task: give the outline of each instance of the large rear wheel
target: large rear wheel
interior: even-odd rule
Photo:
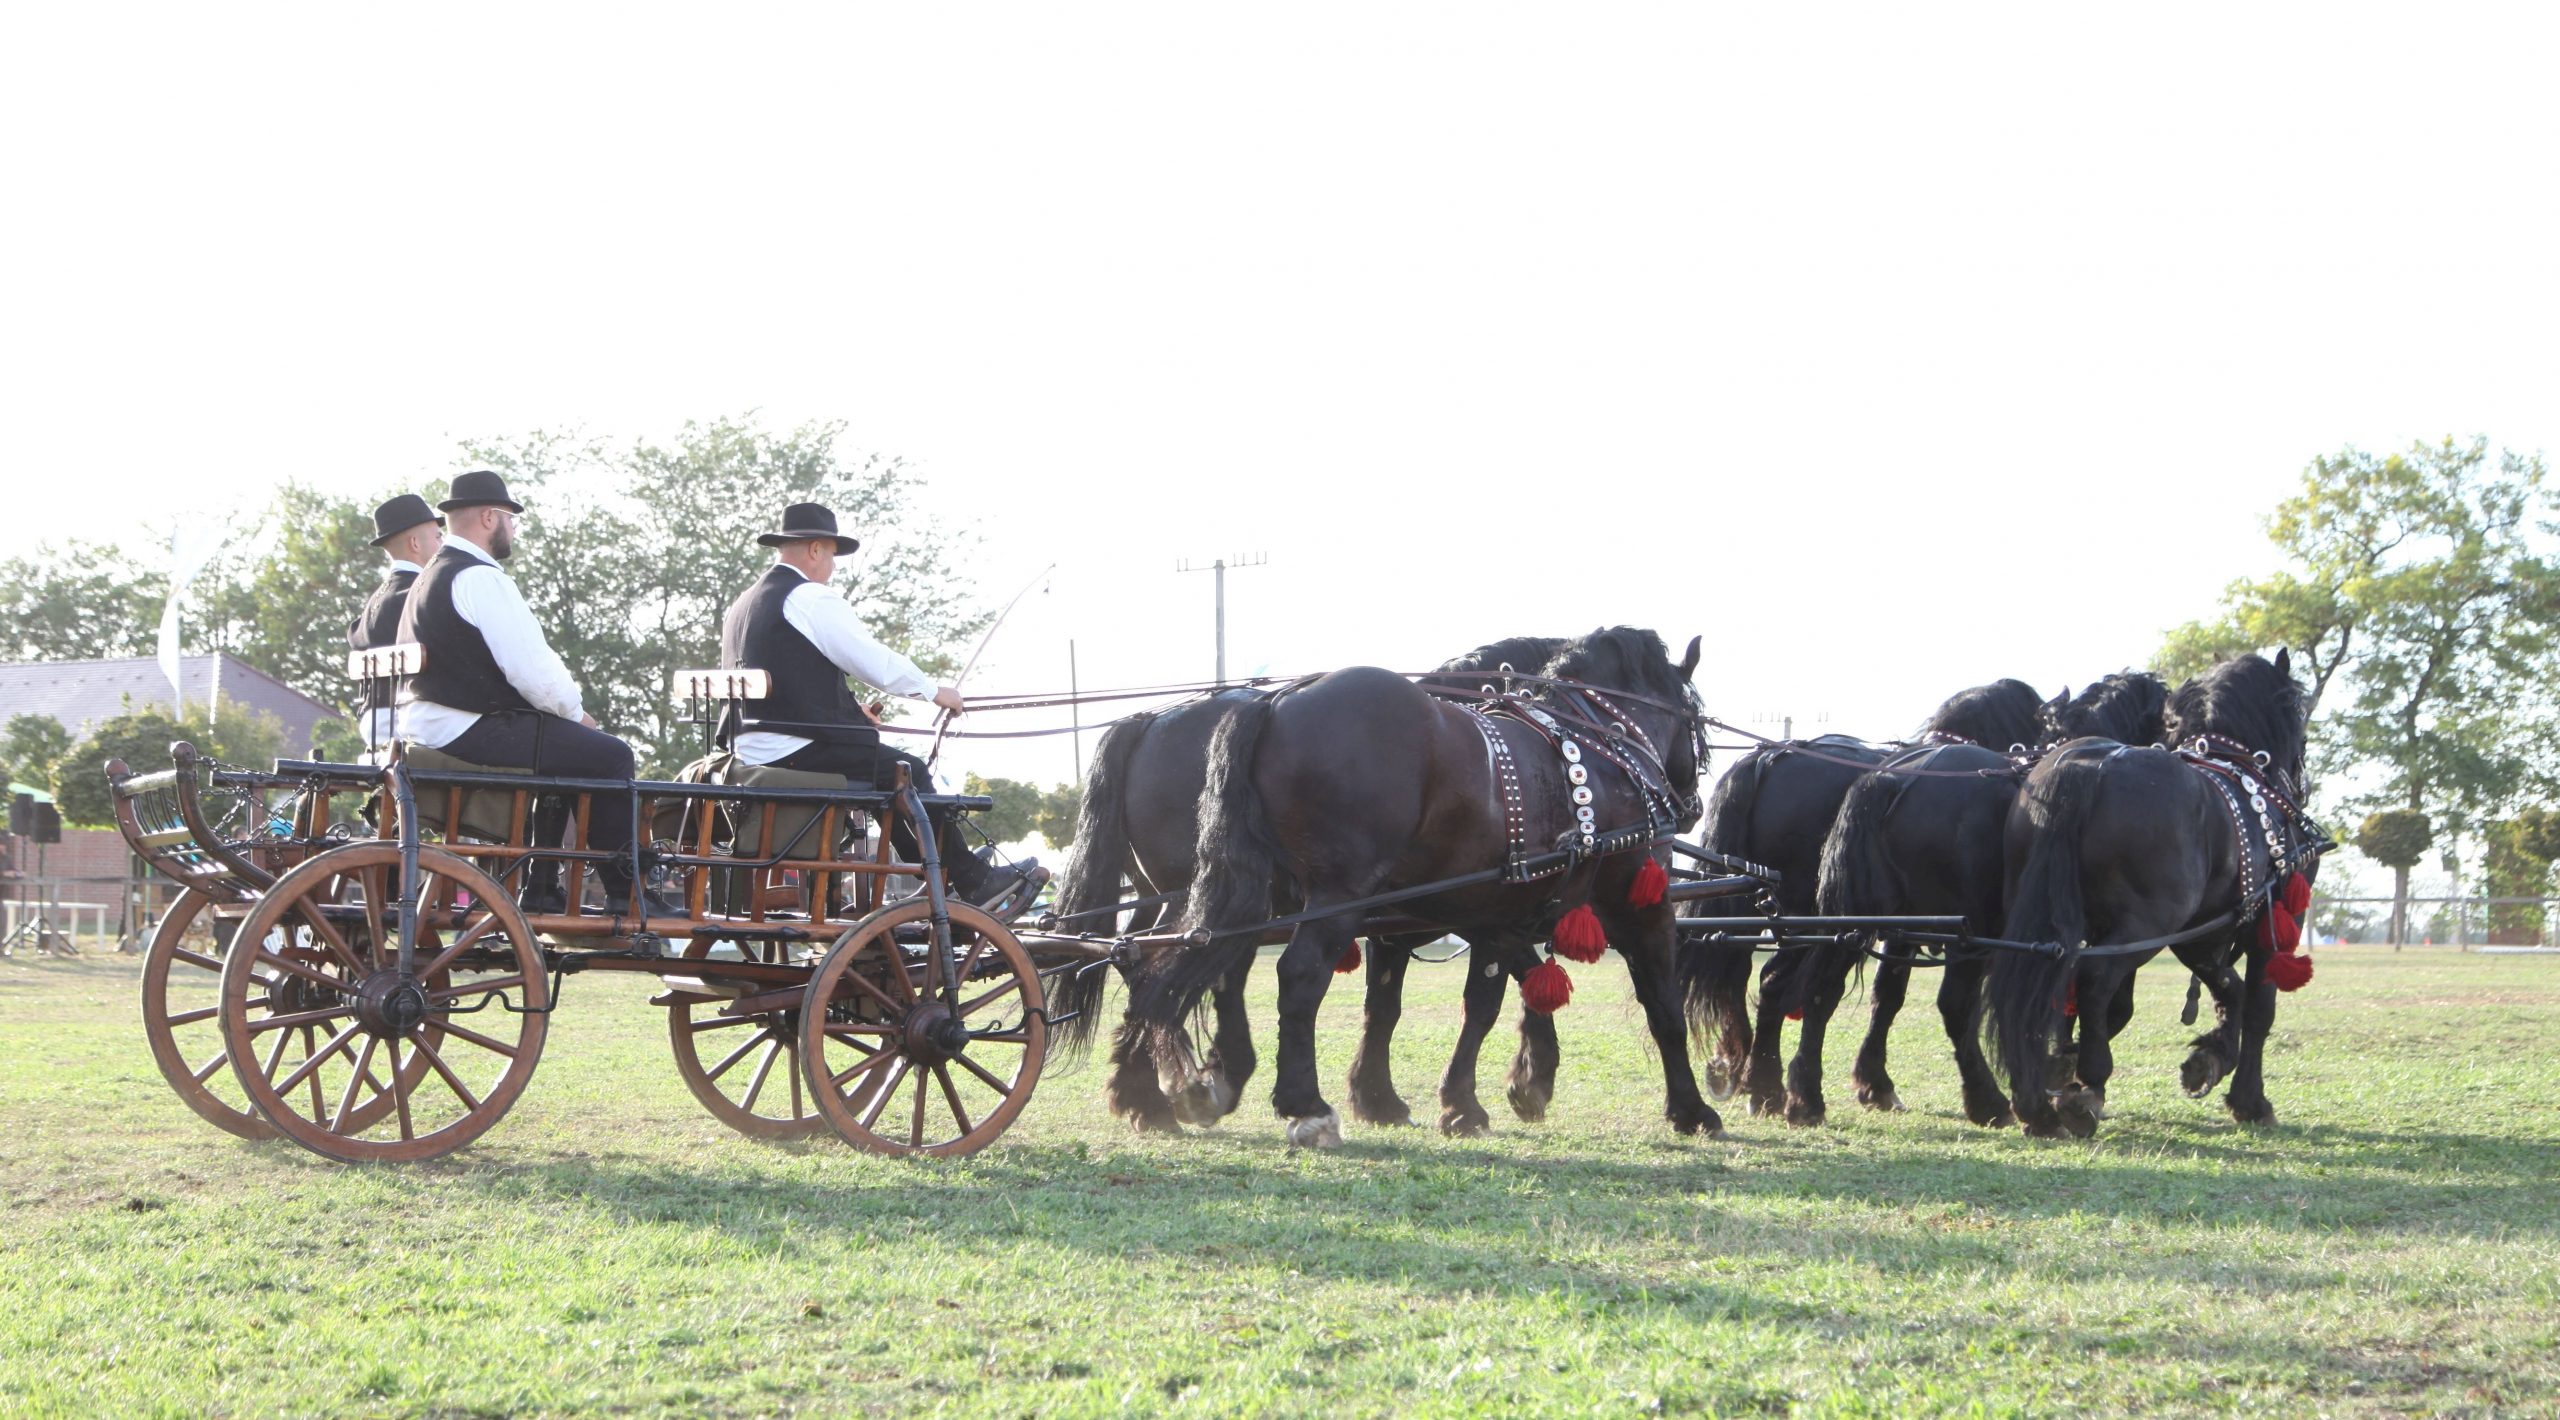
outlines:
[[[799,1002],[786,1009],[731,1014],[722,1003],[678,990],[667,1008],[671,1048],[677,1070],[696,1099],[721,1122],[750,1137],[780,1140],[806,1138],[826,1127],[806,1086],[800,1059]],[[695,937],[683,952],[684,960],[704,963],[701,976],[716,977],[721,959],[810,965],[823,949],[810,944],[762,941],[735,943]]]
[[[469,1143],[503,1117],[530,1078],[547,1032],[548,984],[539,947],[510,896],[481,870],[439,848],[419,850],[421,921],[408,970],[398,961],[398,844],[353,844],[315,857],[279,878],[241,925],[223,965],[220,1017],[232,1070],[251,1106],[280,1133],[315,1152],[344,1161],[412,1161],[436,1157]],[[470,907],[430,913],[425,905],[455,894],[468,893]]]
[[[1043,984],[1029,955],[1002,923],[976,907],[954,901],[949,908],[958,991],[946,995],[930,943],[930,904],[918,897],[883,908],[841,936],[812,978],[801,1011],[801,1057],[818,1113],[847,1141],[875,1153],[956,1156],[974,1153],[1001,1135],[1030,1100],[1044,1061],[1047,1024]]]

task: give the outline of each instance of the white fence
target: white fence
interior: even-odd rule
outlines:
[[[2560,952],[2560,898],[2414,895],[2407,900],[2407,926],[2401,946],[2493,952]],[[2388,943],[2393,901],[2390,897],[2337,897],[2315,894],[2310,915],[2322,942],[2339,941],[2360,944]]]

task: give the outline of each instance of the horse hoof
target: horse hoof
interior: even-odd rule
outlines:
[[[1319,1115],[1294,1117],[1288,1121],[1286,1132],[1288,1142],[1293,1148],[1328,1149],[1339,1147],[1343,1141],[1338,1113],[1329,1108]]]
[[[2082,1089],[2069,1092],[2055,1103],[2062,1128],[2073,1137],[2084,1139],[2093,1137],[2104,1114],[2103,1101],[2092,1092]]]
[[[1720,1116],[1713,1109],[1702,1106],[1695,1111],[1675,1110],[1668,1118],[1676,1132],[1685,1136],[1702,1134],[1711,1139],[1724,1137],[1725,1132]]]
[[[1533,1123],[1542,1121],[1551,1101],[1550,1094],[1544,1089],[1530,1084],[1521,1083],[1511,1085],[1506,1092],[1507,1101],[1519,1120]]]
[[[1183,1122],[1203,1129],[1218,1124],[1234,1107],[1234,1092],[1221,1075],[1203,1075],[1177,1091],[1168,1092],[1174,1114]]]
[[[1870,1109],[1886,1112],[1901,1112],[1906,1109],[1894,1087],[1889,1083],[1879,1087],[1860,1086],[1858,1097],[1861,1104]]]
[[[1134,1131],[1140,1135],[1155,1134],[1178,1136],[1183,1133],[1182,1126],[1172,1111],[1132,1111],[1124,1116]]]
[[[1443,1111],[1439,1126],[1443,1134],[1452,1137],[1478,1137],[1489,1132],[1489,1116],[1479,1108],[1460,1109],[1452,1107]]]
[[[1352,1102],[1352,1110],[1355,1118],[1366,1124],[1391,1127],[1410,1126],[1413,1122],[1409,1106],[1399,1097],[1391,1095],[1379,1100],[1365,1100],[1355,1095]]]
[[[2195,1051],[2189,1056],[2181,1066],[2181,1084],[2189,1098],[2205,1098],[2225,1075],[2226,1071],[2219,1057],[2204,1051]]]
[[[1996,1096],[1985,1099],[1967,1099],[1965,1103],[1966,1117],[1975,1125],[1990,1128],[2005,1128],[2015,1121],[2007,1100]]]
[[[2235,1121],[2241,1125],[2253,1127],[2272,1127],[2278,1121],[2270,1103],[2260,1101],[2253,1105],[2244,1105],[2239,1102],[2226,1100],[2227,1105]]]
[[[1827,1116],[1827,1108],[1820,1099],[1811,1100],[1791,1096],[1785,1107],[1785,1118],[1790,1125],[1800,1127],[1814,1127],[1823,1124]]]
[[[1715,1058],[1708,1061],[1703,1072],[1703,1085],[1708,1095],[1715,1100],[1721,1101],[1731,1098],[1738,1086],[1738,1072],[1723,1058]]]

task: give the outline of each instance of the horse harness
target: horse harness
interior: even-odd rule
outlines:
[[[1507,847],[1501,880],[1519,884],[1569,872],[1579,862],[1647,846],[1662,839],[1679,820],[1680,799],[1649,737],[1596,690],[1580,686],[1579,693],[1607,718],[1586,721],[1602,734],[1577,740],[1572,726],[1545,707],[1518,695],[1498,695],[1481,703],[1466,699],[1454,702],[1471,719],[1485,743],[1489,768],[1504,821]],[[1532,869],[1527,808],[1519,768],[1507,738],[1493,721],[1496,714],[1520,724],[1549,744],[1563,761],[1574,821],[1553,847],[1567,851],[1569,860]],[[1597,829],[1592,763],[1613,764],[1635,788],[1646,813],[1642,824],[1604,832]]]
[[[2206,733],[2193,736],[2177,750],[2178,757],[2213,786],[2232,824],[2237,845],[2242,915],[2253,912],[2296,871],[2310,877],[2328,840],[2318,825],[2298,806],[2298,794],[2287,792],[2290,777],[2272,765],[2268,756],[2224,735]]]

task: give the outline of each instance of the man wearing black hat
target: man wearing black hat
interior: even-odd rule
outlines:
[[[397,643],[399,626],[410,588],[422,571],[424,563],[441,551],[444,520],[417,494],[402,494],[380,505],[374,513],[377,535],[371,542],[389,558],[389,569],[383,582],[372,592],[350,625],[347,639],[352,649],[360,651]],[[388,677],[368,684],[365,704],[371,710],[363,730],[368,751],[376,757],[388,746],[393,718],[393,698],[398,688]]]
[[[400,725],[405,738],[478,765],[527,769],[539,775],[624,780],[634,777],[635,757],[627,743],[600,730],[567,667],[547,641],[515,585],[498,567],[513,551],[519,505],[495,471],[458,474],[441,509],[451,517],[442,547],[415,580],[403,612],[397,639],[421,644],[425,662],[402,696]],[[634,836],[628,796],[601,792],[590,799],[589,844],[594,849],[625,854]],[[562,911],[556,864],[538,864],[524,899],[529,911]],[[622,912],[633,887],[628,858],[603,862],[598,870],[616,913]],[[680,917],[681,910],[651,893],[647,911]],[[554,838],[537,823],[537,839],[548,844]]]
[[[873,638],[848,601],[828,590],[838,558],[859,548],[858,539],[840,534],[834,512],[819,503],[801,503],[786,508],[779,530],[758,535],[758,543],[777,549],[776,564],[735,600],[722,621],[721,642],[723,669],[763,669],[771,679],[768,695],[728,742],[743,763],[838,774],[886,787],[902,763],[921,792],[934,792],[929,770],[918,756],[887,747],[846,679],[850,676],[902,697],[930,701],[956,716],[966,708],[956,688],[937,684],[911,661]],[[953,892],[982,903],[1010,890],[1033,864],[998,870],[968,849],[956,820],[946,820],[938,833],[940,853]],[[900,818],[892,842],[912,862],[922,858],[912,827]],[[757,721],[790,726],[760,729]]]

